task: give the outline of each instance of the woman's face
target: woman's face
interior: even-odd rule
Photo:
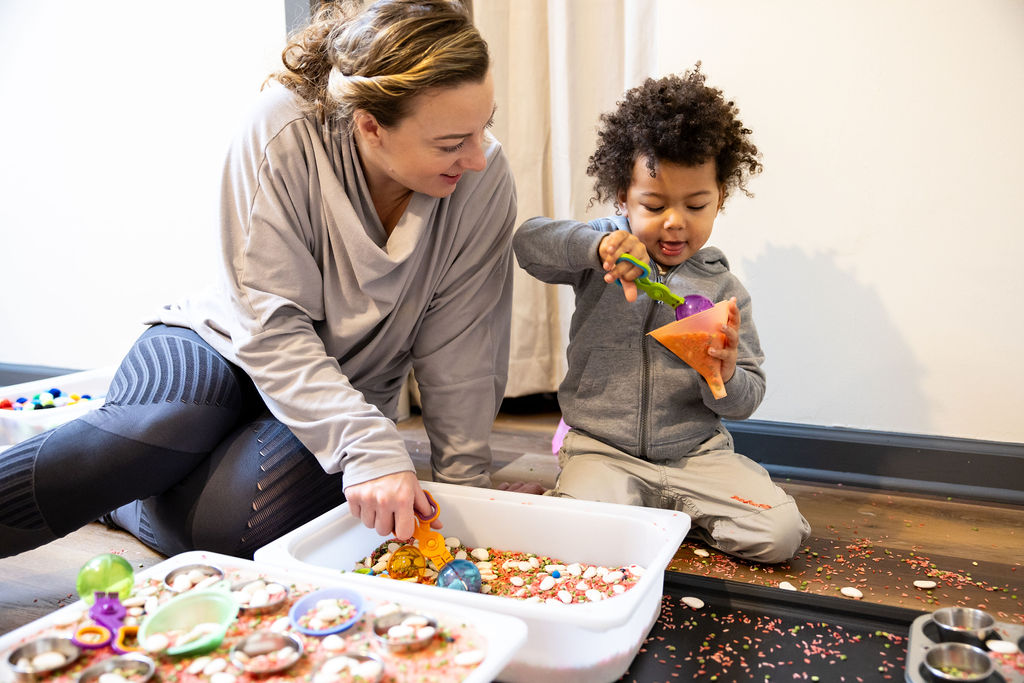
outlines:
[[[631,231],[645,246],[650,256],[662,266],[671,267],[684,262],[705,245],[711,234],[715,220],[724,200],[723,192],[716,179],[716,163],[712,160],[698,166],[685,166],[661,160],[657,161],[655,177],[651,177],[645,157],[639,157],[634,164],[631,183],[627,191],[619,196],[620,211],[629,219]]]
[[[493,82],[490,73],[483,81],[430,90],[414,98],[409,115],[392,127],[382,127],[366,112],[355,112],[356,129],[362,140],[360,150],[372,193],[404,188],[439,198],[451,195],[465,170],[480,171],[486,167],[483,143],[485,129],[491,124],[495,107]]]

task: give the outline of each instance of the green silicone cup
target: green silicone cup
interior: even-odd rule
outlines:
[[[190,592],[177,596],[161,607],[141,624],[138,634],[138,641],[144,649],[152,636],[159,634],[188,633],[201,624],[212,624],[210,631],[195,639],[166,649],[166,654],[173,656],[196,655],[215,650],[222,642],[227,629],[234,621],[239,610],[238,602],[227,592],[216,590],[202,590]]]

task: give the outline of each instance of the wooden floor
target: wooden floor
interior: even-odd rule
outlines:
[[[813,528],[813,536],[793,560],[783,565],[768,566],[733,560],[697,542],[684,542],[670,566],[670,570],[773,586],[785,581],[804,591],[837,596],[844,586],[858,587],[864,600],[928,611],[950,605],[983,606],[1000,621],[1024,624],[1024,508],[787,480],[779,482],[795,499]],[[127,534],[92,524],[40,549],[0,561],[0,633],[4,633],[78,599],[73,586],[78,569],[95,554],[110,552],[121,554],[140,570],[164,559]],[[552,485],[558,469],[549,443],[560,416],[546,403],[508,400],[492,431],[496,482],[529,479]],[[421,421],[415,416],[399,425],[418,467],[425,472],[428,449]],[[936,581],[935,589],[925,590],[913,586],[915,580]]]

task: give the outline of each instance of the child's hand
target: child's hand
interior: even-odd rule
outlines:
[[[637,297],[637,289],[634,280],[643,275],[643,271],[634,265],[627,262],[618,263],[617,259],[624,254],[629,254],[644,262],[649,261],[646,249],[642,242],[634,235],[626,231],[619,230],[606,235],[599,244],[599,257],[606,272],[604,279],[608,284],[618,280],[622,283],[623,291],[627,301],[634,302]]]
[[[721,361],[721,376],[723,382],[728,382],[733,376],[735,371],[739,338],[740,313],[734,296],[729,301],[729,313],[727,322],[720,327],[724,335],[724,346],[720,347],[716,344],[712,344],[708,350],[708,354]]]

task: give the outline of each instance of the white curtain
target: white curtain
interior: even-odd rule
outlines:
[[[586,174],[587,160],[593,151],[599,114],[612,108],[624,92],[655,72],[655,0],[474,0],[474,20],[491,48],[498,106],[494,131],[508,154],[518,187],[518,223],[538,215],[586,220],[613,212],[611,206],[589,205],[594,180]],[[564,375],[568,325],[573,309],[573,295],[567,288],[544,285],[517,268],[515,279],[510,368],[506,397],[554,391]]]

